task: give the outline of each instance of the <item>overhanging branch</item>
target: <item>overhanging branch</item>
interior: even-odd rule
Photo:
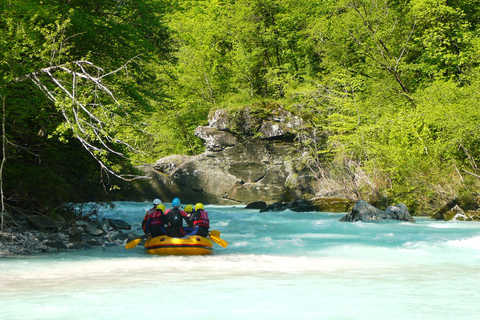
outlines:
[[[89,61],[81,60],[65,64],[47,67],[15,79],[17,81],[31,80],[45,95],[48,99],[55,103],[63,117],[65,126],[72,130],[75,137],[81,144],[99,164],[101,169],[123,180],[129,181],[137,179],[149,178],[145,176],[125,175],[116,172],[101,159],[101,154],[112,154],[122,157],[126,157],[123,153],[112,148],[113,145],[121,145],[131,150],[136,150],[131,145],[112,136],[108,129],[114,121],[128,118],[128,114],[125,110],[120,116],[117,111],[112,109],[112,105],[122,110],[120,103],[113,93],[102,81],[106,77],[127,69],[128,65],[138,58],[138,55],[128,61],[116,70],[107,73],[101,68]]]

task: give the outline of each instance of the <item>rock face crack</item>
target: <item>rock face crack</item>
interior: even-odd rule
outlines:
[[[265,178],[267,174],[267,171],[263,176],[259,177],[255,182],[254,180],[255,184],[257,182],[259,182]]]

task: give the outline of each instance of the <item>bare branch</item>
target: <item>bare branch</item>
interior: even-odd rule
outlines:
[[[126,69],[130,63],[140,56],[135,56],[117,69],[111,72],[105,73],[103,69],[89,61],[81,60],[70,63],[47,67],[18,78],[14,81],[31,80],[45,95],[48,99],[54,102],[58,107],[68,128],[72,129],[75,137],[81,144],[99,164],[102,170],[121,179],[130,181],[135,179],[148,178],[144,176],[120,175],[113,170],[100,158],[99,154],[114,154],[118,156],[125,157],[122,153],[111,148],[113,144],[125,146],[131,150],[135,149],[127,143],[111,136],[107,129],[115,116],[119,115],[108,106],[112,104],[118,106],[119,102],[109,88],[102,83],[102,79]],[[125,111],[122,119],[129,116]],[[94,86],[90,89],[84,85]],[[109,101],[105,105],[101,102]]]

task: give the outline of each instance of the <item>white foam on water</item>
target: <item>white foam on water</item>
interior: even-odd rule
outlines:
[[[454,247],[472,249],[480,250],[480,236],[476,236],[474,237],[462,239],[458,239],[447,241],[447,245]]]
[[[233,242],[232,246],[239,247],[245,247],[249,245],[249,242],[247,241],[238,241],[234,243]]]
[[[162,319],[178,319],[182,318],[243,320],[248,319],[375,319],[448,319],[477,320],[480,308],[475,301],[479,300],[480,275],[480,229],[477,224],[445,223],[419,219],[417,223],[340,223],[336,215],[317,213],[298,214],[289,212],[274,215],[251,212],[242,213],[241,209],[215,206],[208,209],[212,211],[212,228],[221,231],[221,237],[230,243],[226,249],[215,246],[215,255],[196,257],[166,257],[146,255],[140,246],[130,250],[111,248],[0,260],[0,300],[2,304],[1,319],[65,319],[73,320],[98,319],[126,320],[158,317]],[[148,203],[129,203],[117,208],[126,217],[132,211],[132,222],[143,218],[143,209],[149,207]]]
[[[215,226],[220,227],[227,227],[229,224],[229,222],[219,222],[215,224],[217,225]]]

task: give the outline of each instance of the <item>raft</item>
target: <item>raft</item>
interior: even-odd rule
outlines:
[[[213,254],[213,242],[208,238],[196,235],[184,237],[185,238],[174,238],[165,235],[147,239],[144,246],[147,254],[164,255],[208,255]]]

